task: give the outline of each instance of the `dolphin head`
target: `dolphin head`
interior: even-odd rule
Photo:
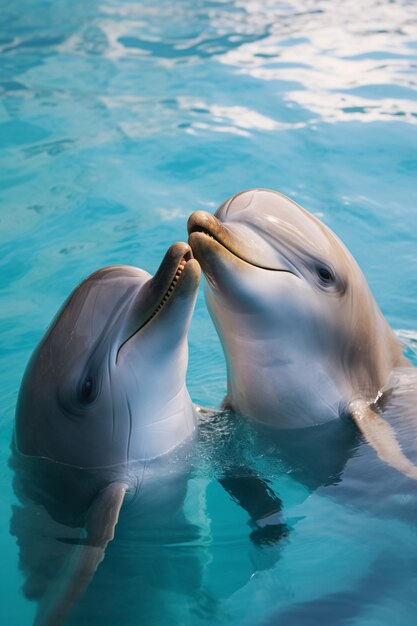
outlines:
[[[66,464],[82,467],[101,467],[160,456],[187,438],[195,428],[193,408],[185,385],[187,362],[187,335],[200,277],[200,269],[187,244],[177,243],[170,247],[154,277],[137,267],[113,266],[96,271],[74,290],[57,315],[28,363],[21,386],[16,410],[15,443],[18,450],[27,455],[44,457]]]
[[[214,216],[201,210],[193,213],[189,220],[189,243],[206,276],[206,299],[225,352],[228,374],[228,393],[226,402],[241,413],[275,426],[294,427],[323,423],[339,415],[354,396],[373,397],[386,381],[392,367],[401,357],[401,350],[372,297],[361,270],[347,249],[329,228],[290,199],[277,192],[260,189],[253,189],[235,195],[222,204]]]

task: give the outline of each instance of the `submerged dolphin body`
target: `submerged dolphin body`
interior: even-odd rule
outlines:
[[[15,471],[14,488],[24,507],[15,507],[11,526],[20,546],[21,564],[27,576],[26,591],[28,596],[42,598],[36,622],[44,626],[59,625],[63,622],[91,580],[111,538],[124,500],[133,514],[135,527],[148,523],[153,528],[173,518],[181,507],[186,488],[186,471],[183,450],[186,441],[192,441],[196,430],[196,413],[185,384],[187,364],[187,335],[200,277],[200,269],[187,244],[177,243],[169,248],[154,278],[136,267],[112,266],[95,272],[76,288],[63,306],[29,361],[19,392],[11,464]],[[41,513],[53,526],[51,542],[54,546],[50,560],[36,546],[36,523]],[[37,539],[40,543],[47,532],[44,528]]]
[[[188,223],[190,245],[206,276],[206,300],[224,349],[226,359],[228,388],[225,405],[259,422],[278,428],[296,428],[325,424],[344,415],[351,416],[382,459],[413,478],[417,478],[417,469],[403,454],[391,427],[381,416],[375,404],[395,369],[410,366],[403,355],[401,346],[376,304],[360,269],[350,253],[331,230],[293,201],[277,192],[261,189],[253,189],[235,195],[222,204],[214,216],[202,211],[193,212]]]

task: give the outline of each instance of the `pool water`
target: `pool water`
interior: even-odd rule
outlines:
[[[417,6],[413,0],[287,0],[150,0],[131,2],[124,0],[19,0],[0,4],[0,231],[1,235],[0,310],[1,338],[0,513],[0,593],[2,624],[31,624],[37,607],[22,591],[26,576],[19,566],[19,550],[9,525],[16,502],[8,460],[17,391],[29,355],[61,303],[78,282],[95,269],[114,263],[133,264],[153,272],[170,243],[186,238],[186,217],[197,208],[212,211],[229,195],[253,186],[279,189],[318,216],[340,236],[358,260],[387,319],[403,340],[409,358],[417,365]],[[300,473],[285,451],[226,415],[207,425],[195,454],[185,505],[187,525],[138,546],[121,525],[119,551],[115,539],[93,583],[71,619],[71,624],[200,624],[309,626],[315,624],[367,626],[412,626],[417,610],[417,487],[385,467],[365,444],[357,440],[322,478],[319,460],[334,456],[335,450],[316,449],[304,435],[305,467]],[[212,466],[213,455],[222,463],[244,463],[265,476],[282,502],[282,535],[256,542],[247,516],[217,481],[222,470]],[[208,315],[201,289],[190,333],[189,389],[194,402],[215,408],[225,394],[225,369],[220,345]],[[403,427],[402,438],[417,463],[413,431]]]

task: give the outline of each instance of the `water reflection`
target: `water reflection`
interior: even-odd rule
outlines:
[[[17,454],[12,455],[10,463],[14,470],[14,489],[20,503],[12,508],[11,533],[18,540],[20,565],[25,579],[23,590],[26,597],[37,602],[40,624],[59,623],[94,624],[137,623],[139,615],[141,624],[177,623],[199,607],[203,613],[216,610],[203,588],[202,575],[208,558],[207,539],[204,535],[204,508],[194,514],[197,524],[191,522],[183,513],[183,503],[187,486],[186,476],[179,457],[177,471],[175,459],[149,462],[144,468],[141,464],[132,464],[124,470],[131,487],[121,511],[114,541],[109,544],[105,554],[98,554],[98,567],[89,586],[80,575],[83,552],[89,550],[91,560],[96,560],[93,550],[99,550],[83,532],[83,526],[89,523],[91,497],[107,483],[117,479],[119,470],[115,467],[102,470],[83,470]],[[50,613],[64,616],[50,622]],[[155,481],[155,474],[163,479]]]
[[[228,75],[241,91],[242,77],[254,79],[249,89],[254,90],[258,81],[273,81],[283,93],[281,102],[276,101],[275,111],[265,102],[258,101],[254,109],[225,104],[215,93],[208,107],[214,121],[212,131],[237,133],[244,127],[273,131],[289,127],[297,128],[306,124],[314,125],[318,119],[329,122],[354,120],[369,121],[403,118],[410,123],[416,122],[416,83],[415,79],[417,10],[414,3],[404,0],[393,3],[363,0],[352,7],[327,0],[279,2],[238,1],[220,3],[181,1],[176,3],[160,2],[156,7],[149,3],[98,3],[83,14],[75,12],[73,18],[59,28],[55,37],[32,29],[18,37],[0,42],[3,55],[17,59],[22,53],[25,69],[30,61],[24,50],[39,49],[42,60],[51,65],[48,76],[54,76],[53,57],[58,54],[67,55],[70,65],[92,55],[100,59],[93,81],[97,84],[101,73],[111,71],[109,62],[117,64],[116,93],[112,93],[112,84],[107,84],[101,100],[113,107],[114,98],[128,110],[131,106],[142,108],[143,88],[152,89],[151,83],[143,79],[151,64],[156,72],[155,80],[170,81],[165,72],[171,70],[182,76],[185,64],[204,64],[210,61],[218,65],[217,72],[222,75],[221,65],[229,68]],[[15,62],[12,80],[2,84],[7,94],[13,92],[16,76]],[[137,137],[146,132],[146,123],[142,122],[129,136]],[[233,124],[217,126],[216,117],[225,115]],[[294,106],[299,109],[298,119],[292,119],[291,110]],[[142,75],[141,88],[136,89],[139,67]],[[13,19],[24,26],[24,18],[13,14]],[[205,129],[206,120],[202,119],[196,129]],[[52,21],[57,21],[58,9],[53,9]],[[153,105],[150,101],[146,111],[153,112]],[[30,85],[23,83],[19,88],[30,89]],[[89,85],[83,80],[83,91]]]
[[[336,624],[346,624],[354,620],[363,621],[365,615],[374,613],[384,619],[403,596],[407,596],[410,578],[414,579],[416,573],[414,559],[406,557],[408,543],[414,541],[417,494],[416,483],[379,460],[373,450],[362,441],[354,426],[348,420],[293,432],[252,431],[251,443],[246,440],[245,450],[253,453],[252,463],[256,464],[261,475],[269,475],[274,489],[282,498],[282,517],[289,527],[288,541],[283,542],[278,562],[267,568],[259,569],[248,583],[231,595],[227,604],[237,620],[249,625],[258,619],[247,598],[255,598],[265,609],[263,624],[318,624],[326,620]],[[417,371],[414,367],[395,372],[386,391],[388,399],[379,410],[394,428],[405,453],[415,464],[417,457],[417,411],[416,407]],[[289,477],[306,485],[307,491],[299,493],[299,498],[286,500],[286,481]],[[405,618],[403,624],[411,623]]]

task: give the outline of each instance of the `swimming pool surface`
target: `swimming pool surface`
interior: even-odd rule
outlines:
[[[61,303],[78,282],[99,267],[115,263],[138,265],[153,273],[170,243],[186,238],[186,219],[194,209],[213,211],[227,197],[248,187],[268,187],[285,193],[318,216],[338,234],[356,257],[385,316],[404,341],[409,357],[417,364],[417,4],[412,0],[287,0],[148,0],[137,2],[122,0],[21,0],[0,3],[0,326],[1,330],[0,377],[2,405],[0,432],[0,595],[2,624],[30,625],[37,605],[22,592],[26,574],[19,567],[19,550],[9,524],[17,502],[7,464],[17,391],[27,359]],[[417,489],[383,468],[366,445],[360,442],[345,460],[346,468],[332,481],[304,481],[242,429],[239,452],[227,449],[229,419],[226,415],[213,436],[220,456],[241,454],[260,465],[281,499],[286,530],[281,539],[260,545],[253,541],[247,517],[219,485],[204,451],[191,479],[185,507],[195,539],[124,546],[128,556],[111,545],[97,576],[69,624],[282,625],[412,626],[417,612]],[[189,390],[194,401],[217,407],[225,393],[225,370],[221,348],[200,292],[190,334]],[[354,465],[369,457],[369,474],[362,480]]]

